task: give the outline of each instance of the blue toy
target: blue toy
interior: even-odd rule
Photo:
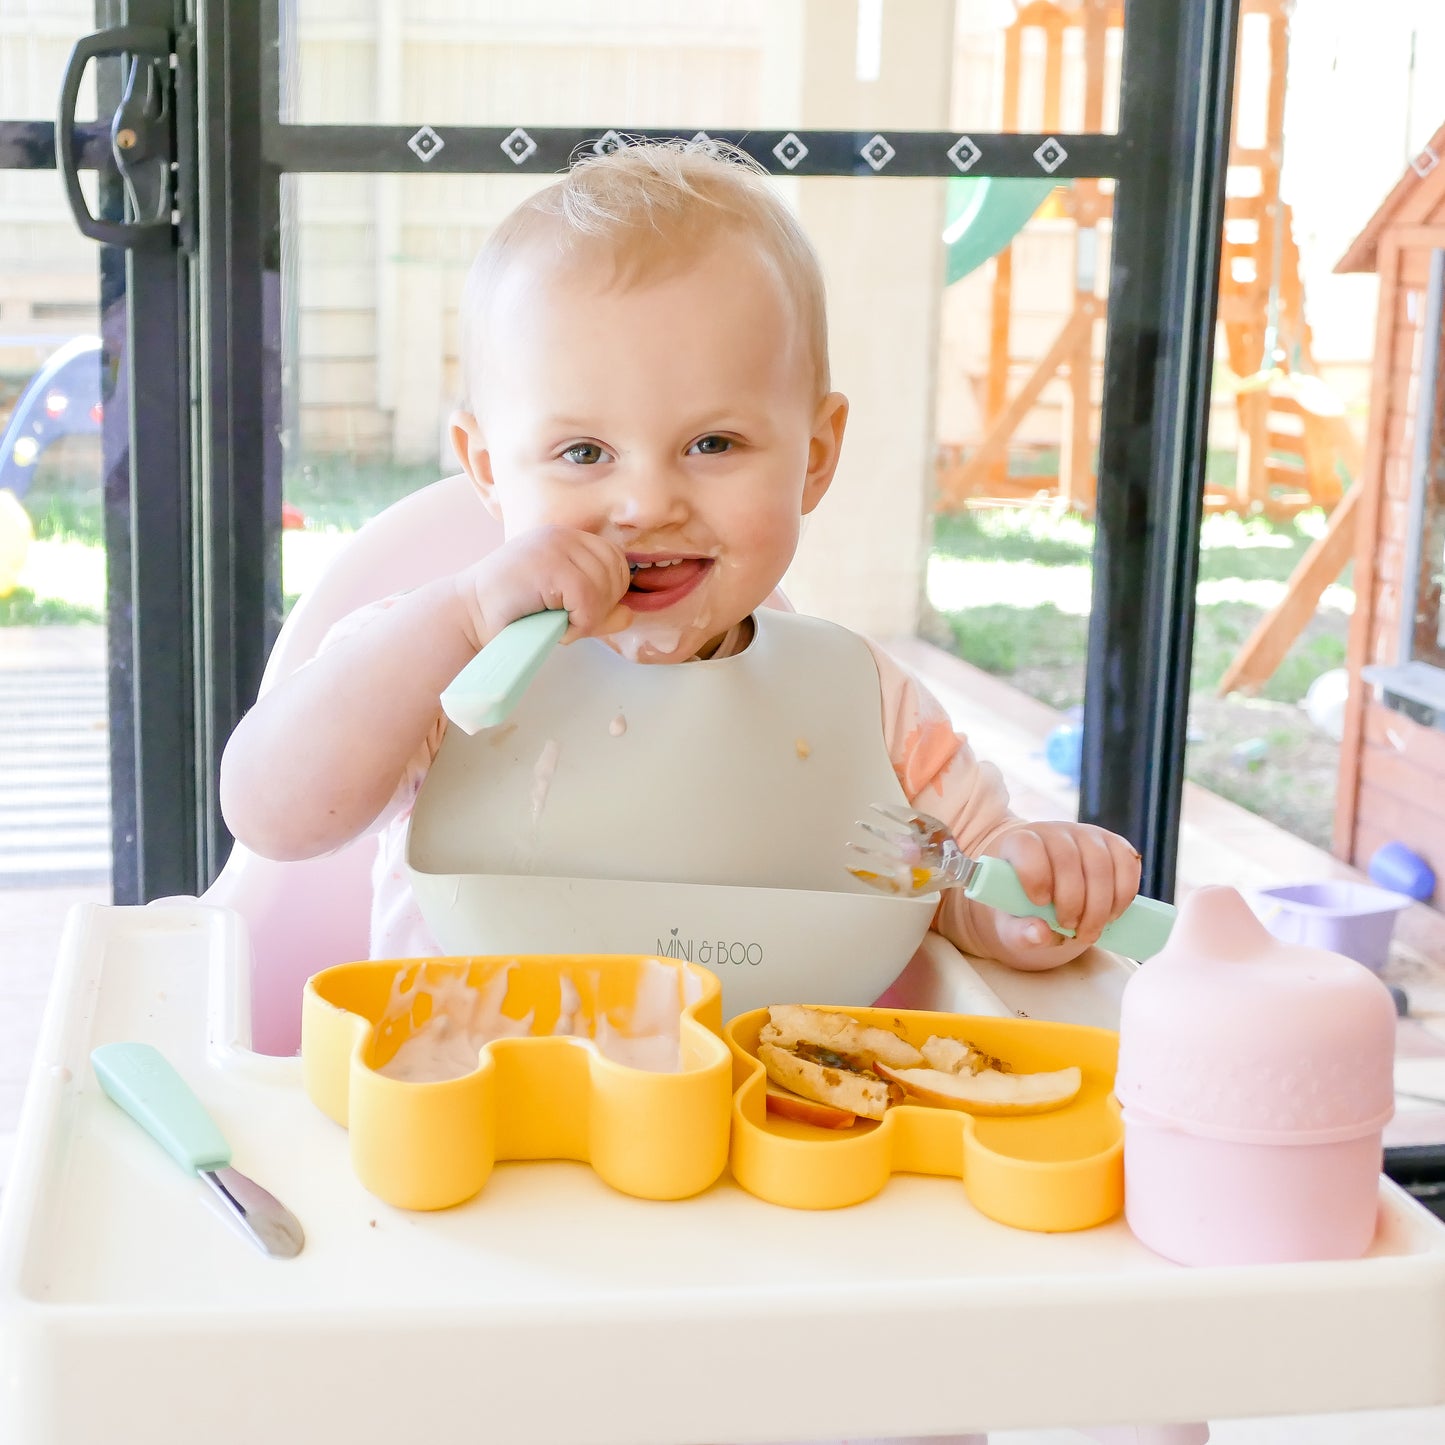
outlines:
[[[1083,730],[1077,723],[1067,722],[1054,728],[1047,736],[1044,751],[1045,760],[1054,771],[1067,778],[1077,786],[1080,780]]]
[[[1428,863],[1416,853],[1398,841],[1391,841],[1381,846],[1372,857],[1368,866],[1368,876],[1377,885],[1404,894],[1417,901],[1428,901],[1434,894],[1436,887],[1436,875]]]
[[[37,461],[47,447],[64,436],[99,433],[102,418],[100,339],[91,335],[72,339],[47,359],[21,394],[5,430],[0,435],[0,487],[23,499],[30,487]]]

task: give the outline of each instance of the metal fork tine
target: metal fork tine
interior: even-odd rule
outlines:
[[[883,869],[882,875],[850,869],[861,880],[885,891],[917,896],[940,886],[939,880],[947,876],[939,870],[952,840],[946,825],[928,815],[894,805],[870,804],[870,811],[893,826],[885,829],[872,822],[857,819],[856,826],[881,846],[870,847],[861,842],[847,840],[847,849]]]
[[[917,814],[911,810],[900,808],[894,805],[871,804],[872,810],[890,821],[903,826],[912,832],[929,831]]]

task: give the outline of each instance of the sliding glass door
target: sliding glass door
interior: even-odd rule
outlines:
[[[1056,345],[1089,343],[1090,361],[1074,361],[1073,472],[1098,477],[1080,814],[1126,833],[1143,849],[1149,890],[1170,891],[1180,791],[1204,408],[1207,398],[1235,3],[1127,7],[1091,0],[1070,20],[1095,83],[1076,96],[1042,65],[1043,106],[1027,104],[1031,60],[989,7],[937,0],[670,5],[560,3],[522,20],[505,4],[403,6],[399,0],[271,0],[255,7],[197,0],[132,0],[98,7],[90,57],[69,88],[98,101],[56,129],[40,102],[0,128],[4,176],[57,212],[57,159],[77,177],[63,192],[102,249],[84,334],[97,338],[106,560],[110,744],[115,896],[123,902],[204,888],[230,846],[214,801],[220,747],[253,696],[286,606],[358,524],[397,495],[452,470],[442,435],[456,392],[456,301],[468,259],[491,224],[579,152],[660,133],[731,141],[765,165],[819,244],[831,289],[837,369],[855,407],[846,462],[828,506],[816,515],[788,584],[800,604],[877,634],[911,631],[918,610],[918,548],[942,474],[937,415],[952,404],[1000,417],[1017,401],[948,390],[954,358],[971,344],[960,277],[992,260],[1040,204],[1089,232],[1058,277],[1082,318]],[[89,18],[77,12],[63,36],[48,5],[43,42],[62,50]],[[1097,385],[1101,410],[1096,466],[1086,415]],[[84,254],[71,233],[52,255]],[[25,230],[0,218],[10,245]]]

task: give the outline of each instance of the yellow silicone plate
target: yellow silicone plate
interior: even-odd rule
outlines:
[[[426,1210],[456,1205],[480,1191],[497,1160],[570,1159],[589,1162],[598,1175],[621,1192],[651,1199],[683,1198],[707,1188],[726,1166],[732,1074],[728,1051],[720,1038],[720,987],[714,974],[692,963],[635,956],[530,956],[385,960],[344,964],[313,975],[304,990],[301,1051],[306,1091],[323,1112],[349,1129],[352,1166],[364,1187],[397,1207]],[[466,1072],[439,1082],[382,1074],[412,1037],[422,1033],[430,1049],[439,1038]],[[671,1013],[677,1024],[677,1071],[660,1073],[617,1060],[657,1043],[657,1021]],[[476,1018],[480,999],[490,1020],[517,1036],[497,1038],[472,1051],[468,1031],[455,1025]],[[575,1036],[553,1036],[566,1011]],[[601,1038],[611,1058],[576,1034]]]
[[[849,1129],[833,1130],[768,1115],[765,1104],[766,1072],[755,1054],[767,1009],[740,1014],[723,1031],[735,1058],[731,1169],[739,1185],[763,1199],[796,1208],[825,1209],[857,1204],[879,1193],[893,1173],[906,1172],[960,1177],[970,1200],[983,1214],[1009,1226],[1038,1231],[1068,1231],[1091,1227],[1115,1216],[1123,1206],[1122,1120],[1112,1092],[1117,1056],[1117,1034],[1102,1029],[1040,1021],[967,1016],[931,1012],[835,1008],[865,1024],[892,1029],[918,1047],[932,1034],[965,1039],[1024,1073],[1078,1066],[1084,1075],[1080,1093],[1069,1106],[1041,1114],[989,1118],[915,1103],[891,1107],[881,1122],[860,1120]]]

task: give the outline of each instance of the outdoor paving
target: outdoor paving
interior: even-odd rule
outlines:
[[[110,876],[109,769],[105,637],[102,627],[6,628],[0,635],[0,889],[106,884]]]

